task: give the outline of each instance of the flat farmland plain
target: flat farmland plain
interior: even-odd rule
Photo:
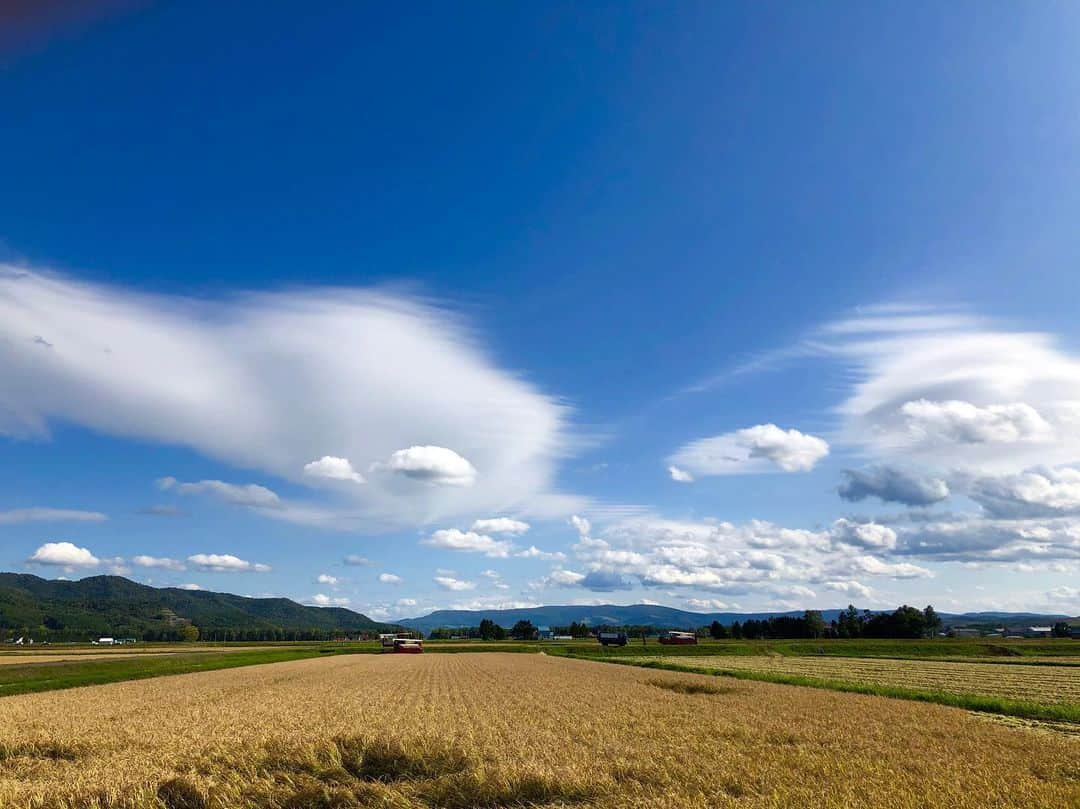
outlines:
[[[255,809],[486,807],[891,807],[1080,807],[1080,742],[985,722],[960,709],[858,695],[538,655],[472,654],[407,656],[340,656],[11,697],[0,703],[0,806],[46,809]]]

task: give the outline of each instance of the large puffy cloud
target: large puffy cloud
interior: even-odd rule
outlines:
[[[1032,469],[1019,474],[975,479],[971,484],[967,494],[993,516],[1023,518],[1080,515],[1080,469],[1069,467],[1055,469]]]
[[[60,542],[47,542],[42,545],[26,560],[33,564],[74,568],[85,568],[96,567],[102,563],[90,550],[84,547],[79,547],[69,542],[64,541]]]
[[[98,522],[105,521],[107,516],[100,512],[38,507],[27,508],[4,511],[0,511],[0,524],[17,524],[39,522]]]
[[[394,452],[386,463],[375,468],[384,468],[407,477],[437,485],[471,487],[476,482],[477,471],[469,461],[453,450],[445,447],[425,445],[408,447]]]
[[[683,475],[688,471],[692,475],[718,475],[774,471],[779,470],[789,472],[807,471],[830,452],[828,443],[821,438],[792,429],[785,430],[773,424],[763,424],[692,442],[682,447],[667,460]],[[673,479],[683,480],[673,473]]]
[[[941,402],[920,399],[902,404],[900,411],[905,420],[909,434],[914,442],[975,444],[988,443],[1009,443],[1045,440],[1053,434],[1053,430],[1034,408],[1024,403],[978,406],[965,401],[952,400]]]
[[[323,483],[302,470],[314,457],[346,458],[359,466],[386,460],[403,448],[422,446],[449,448],[478,472],[473,477],[456,467],[448,475],[405,459],[399,474],[377,474],[365,486],[329,487],[324,497],[348,498],[330,514],[266,509],[266,515],[367,530],[505,510],[548,516],[581,507],[581,501],[551,491],[556,465],[575,446],[567,428],[567,408],[517,376],[497,368],[460,320],[440,307],[392,293],[353,289],[322,289],[236,296],[214,302],[143,294],[120,287],[80,282],[6,266],[0,276],[0,433],[27,438],[48,436],[50,422],[72,422],[106,434],[184,446],[220,461],[316,488]],[[425,467],[437,482],[474,482],[472,486],[415,485]],[[51,348],[34,341],[40,335]]]
[[[452,551],[479,553],[492,558],[507,558],[513,546],[509,541],[501,540],[496,540],[489,536],[472,532],[463,532],[457,529],[443,529],[434,532],[431,536],[421,541],[421,544]]]
[[[270,566],[264,564],[250,562],[229,554],[209,554],[201,553],[189,556],[186,561],[193,566],[205,571],[216,572],[252,572],[261,573],[270,571]]]
[[[970,316],[926,307],[902,316],[883,308],[826,327],[814,342],[814,351],[845,361],[857,380],[851,393],[838,409],[842,422],[838,439],[887,462],[921,463],[931,468],[982,474],[1014,473],[1035,465],[1059,465],[1080,459],[1080,360],[1062,350],[1050,335],[1034,332],[1007,331]]]
[[[860,470],[843,470],[844,481],[838,489],[839,496],[848,501],[860,501],[870,497],[875,497],[885,502],[894,502],[912,506],[927,506],[948,498],[950,491],[947,482],[941,478],[914,473],[888,465],[874,465]]]
[[[864,548],[874,550],[893,550],[897,544],[897,533],[888,526],[870,522],[857,522],[842,518],[833,523],[830,534],[835,541],[848,546]]]

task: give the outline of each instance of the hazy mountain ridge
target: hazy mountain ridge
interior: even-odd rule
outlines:
[[[534,625],[566,626],[575,621],[593,626],[604,624],[617,625],[649,625],[663,629],[693,628],[709,624],[714,620],[728,626],[735,621],[762,620],[777,616],[801,616],[804,610],[784,611],[698,613],[659,605],[643,605],[611,605],[588,606],[574,605],[553,605],[540,607],[497,610],[439,610],[424,616],[398,621],[401,625],[428,633],[433,629],[477,626],[481,619],[487,618],[505,627],[510,627],[519,620],[530,620]],[[1031,613],[982,612],[961,614],[939,613],[945,622],[972,622],[1002,620],[1010,622],[1065,620],[1068,616]],[[826,622],[835,619],[842,609],[820,610]]]

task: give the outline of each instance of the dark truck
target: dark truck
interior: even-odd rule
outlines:
[[[602,646],[607,646],[612,645],[623,646],[627,645],[628,640],[626,632],[599,632],[597,637]]]

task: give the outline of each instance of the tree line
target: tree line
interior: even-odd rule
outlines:
[[[942,621],[931,605],[921,610],[904,604],[893,612],[874,613],[868,610],[860,611],[850,604],[836,619],[827,622],[819,610],[806,610],[802,616],[775,616],[765,619],[751,619],[733,622],[729,627],[715,620],[708,626],[689,629],[702,638],[759,640],[770,639],[872,638],[914,639],[932,637],[942,629]],[[484,640],[536,640],[539,630],[528,620],[517,621],[508,631],[489,619],[483,619],[478,627],[438,628],[430,632],[429,639],[466,638]],[[622,631],[634,639],[657,635],[661,631],[652,625],[595,626],[574,622],[567,626],[552,627],[553,635],[586,638],[600,631]]]

